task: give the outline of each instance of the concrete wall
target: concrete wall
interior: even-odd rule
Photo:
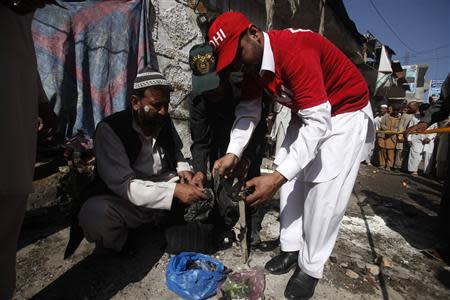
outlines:
[[[196,44],[204,42],[204,38],[197,24],[196,20],[197,16],[192,8],[197,0],[151,0],[150,15],[150,26],[152,33],[152,38],[151,42],[154,52],[153,66],[157,68],[164,74],[174,87],[171,97],[170,112],[180,136],[184,144],[183,152],[186,157],[191,157],[189,148],[191,144],[191,140],[188,123],[188,100],[190,96],[191,84],[191,73],[188,62],[188,54],[191,47]],[[263,27],[266,19],[264,2],[244,1],[211,1],[218,14],[229,9],[243,12],[255,21],[259,26]]]
[[[189,149],[191,142],[189,130],[187,121],[188,117],[188,99],[191,88],[191,73],[188,62],[188,54],[191,47],[196,44],[203,42],[204,39],[196,22],[196,15],[190,5],[189,1],[161,0],[151,0],[152,7],[150,9],[151,19],[152,43],[156,59],[152,63],[164,74],[174,87],[171,97],[170,112],[184,145],[183,152],[185,156],[190,157],[190,153]]]

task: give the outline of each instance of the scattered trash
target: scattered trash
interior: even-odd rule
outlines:
[[[242,282],[228,281],[223,285],[221,289],[221,293],[224,295],[218,299],[222,299],[224,300],[239,299],[247,299],[249,296],[251,292],[252,287],[249,279],[246,280]]]
[[[58,169],[59,172],[65,174],[66,174],[70,172],[70,167],[68,166],[59,166]]]
[[[379,264],[383,266],[385,268],[392,268],[393,266],[393,262],[389,258],[382,256],[379,259]]]
[[[374,276],[378,276],[380,274],[380,270],[379,266],[371,264],[366,264],[366,266],[365,267],[368,272]]]
[[[339,265],[343,268],[347,268],[349,266],[347,262],[344,262]]]
[[[240,271],[241,272],[232,273],[221,286],[218,295],[219,299],[224,300],[242,299],[255,300],[260,300],[264,299],[265,281],[264,271],[256,268],[252,268],[252,269]]]
[[[200,253],[190,252],[183,252],[171,258],[167,266],[166,273],[166,286],[180,297],[184,299],[195,300],[206,299],[216,294],[220,284],[223,280],[225,267],[221,262],[214,258]]]
[[[352,253],[354,252],[350,253],[349,252],[348,257],[349,257],[353,259],[354,260],[358,260],[362,261],[365,259],[362,256],[356,253]]]
[[[349,269],[346,271],[346,275],[351,278],[354,279],[360,278],[359,277],[359,275],[355,272]]]
[[[334,263],[337,263],[338,261],[338,255],[334,253],[333,252],[330,256],[330,261]]]
[[[364,270],[365,270],[366,266],[366,263],[362,261],[358,260],[356,261],[356,265],[359,269]]]
[[[408,181],[409,180],[405,179],[403,180],[402,181],[402,185],[404,188],[408,188]]]

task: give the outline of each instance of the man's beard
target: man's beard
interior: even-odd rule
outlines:
[[[137,111],[135,111],[136,120],[139,125],[143,130],[148,131],[154,132],[159,130],[163,125],[166,118],[166,117],[163,116],[155,112],[146,112],[144,108],[141,108]]]

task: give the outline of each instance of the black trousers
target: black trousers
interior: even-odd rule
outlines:
[[[12,299],[15,287],[16,279],[16,259],[17,243],[25,212],[28,195],[0,195],[0,218],[1,222],[0,231],[0,300],[7,300]]]

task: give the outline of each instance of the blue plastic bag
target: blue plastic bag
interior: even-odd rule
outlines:
[[[215,295],[219,286],[224,278],[223,272],[224,270],[224,265],[219,261],[213,257],[198,253],[190,252],[183,252],[171,258],[166,269],[166,284],[168,288],[183,299],[196,300],[206,299]]]

